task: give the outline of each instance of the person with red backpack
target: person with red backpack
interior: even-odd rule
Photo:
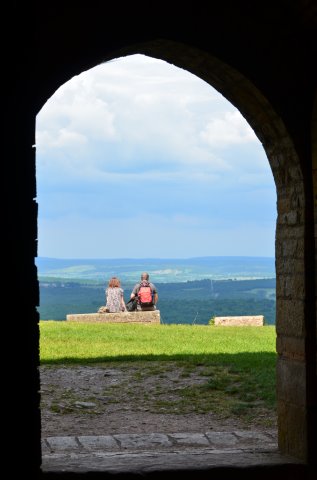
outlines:
[[[131,295],[131,299],[137,298],[137,310],[142,311],[150,311],[156,309],[156,304],[158,300],[158,295],[157,290],[154,284],[149,281],[149,275],[146,271],[141,274],[141,281],[135,285],[132,291]]]

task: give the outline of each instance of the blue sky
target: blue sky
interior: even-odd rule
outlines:
[[[276,213],[276,190],[269,164],[261,144],[239,111],[218,92],[205,82],[186,71],[162,61],[140,55],[134,55],[102,64],[73,78],[57,90],[38,113],[36,125],[37,177],[37,200],[39,204],[38,239],[38,255],[59,258],[185,258],[199,256],[274,256],[274,244]]]

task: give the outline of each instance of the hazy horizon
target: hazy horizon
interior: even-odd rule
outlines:
[[[197,259],[220,258],[263,258],[274,259],[276,256],[262,255],[205,255],[201,256],[175,257],[152,257],[154,256],[148,257],[115,257],[58,257],[44,256],[42,255],[35,258],[62,260],[184,260]]]
[[[249,278],[275,278],[275,257],[214,256],[204,257],[176,258],[172,259],[156,258],[86,259],[61,259],[46,257],[38,257],[36,263],[40,277],[50,277],[92,279],[103,279],[118,275],[123,281],[138,279],[142,271],[147,271],[151,277],[157,281],[170,282],[200,279]]]

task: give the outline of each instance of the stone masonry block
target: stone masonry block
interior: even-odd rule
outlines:
[[[276,349],[278,354],[284,357],[288,358],[303,361],[305,354],[305,339],[303,338],[293,337],[278,335],[276,339]]]
[[[118,434],[112,435],[116,440],[120,442],[121,448],[127,449],[130,448],[142,448],[151,446],[152,447],[161,447],[172,446],[172,442],[171,442],[166,434],[158,433],[151,433],[149,434]]]
[[[290,199],[287,195],[287,197],[281,198],[278,199],[278,210],[280,214],[283,214],[289,212],[291,209],[290,203]]]
[[[279,297],[289,298],[304,299],[305,297],[305,288],[304,279],[302,275],[279,275],[276,281],[276,295],[279,299]]]
[[[173,433],[168,435],[177,445],[203,445],[208,446],[209,442],[205,435],[202,433]]]
[[[107,313],[99,313],[77,314],[67,314],[66,320],[70,322],[103,323],[141,323],[145,324],[150,323],[160,324],[160,310],[153,310],[155,311],[131,312]]]
[[[229,432],[220,432],[206,431],[206,436],[209,440],[212,446],[217,448],[226,446],[227,447],[231,447],[236,446],[240,443],[238,439],[233,433]]]
[[[295,191],[297,192],[293,194],[291,198],[291,207],[300,209],[304,208],[305,204],[305,196],[300,187],[299,191]]]
[[[294,405],[282,400],[280,400],[277,407],[278,421],[278,446],[281,452],[290,455],[292,455],[305,461],[306,460],[307,444],[307,438],[306,421],[307,413],[306,408],[298,405]]]
[[[304,407],[306,400],[306,372],[305,363],[292,359],[279,357],[277,361],[277,395],[279,400],[288,401],[295,405]]]
[[[302,180],[303,176],[301,171],[298,165],[294,165],[296,166],[290,166],[288,170],[289,175],[292,180],[298,181]]]
[[[303,238],[299,239],[295,239],[289,238],[291,239],[285,240],[282,243],[282,254],[284,257],[301,258],[303,257],[304,249],[304,240]]]
[[[277,224],[276,233],[276,237],[278,241],[282,241],[284,240],[298,238],[296,239],[304,238],[305,230],[304,232],[304,227],[303,225],[299,225],[291,226],[284,223],[278,222]]]
[[[297,225],[295,224],[299,223],[299,215],[296,209],[292,211],[286,212],[285,213],[279,212],[278,219],[278,223],[290,225]]]
[[[55,452],[64,452],[69,450],[72,451],[80,449],[80,446],[76,440],[77,439],[73,436],[62,436],[58,437],[48,437],[46,440],[51,450]]]
[[[82,436],[78,437],[79,442],[85,449],[97,451],[98,450],[103,450],[105,451],[118,448],[118,445],[114,438],[110,435],[100,435],[98,436]]]
[[[215,317],[215,321],[214,325],[223,326],[263,326],[264,324],[264,317],[263,315],[259,315],[257,316],[237,316],[219,317]]]
[[[276,274],[277,276],[284,275],[292,275],[295,273],[302,276],[305,268],[304,263],[304,258],[283,257],[282,255],[279,257],[277,257],[276,264]]]
[[[302,337],[305,331],[304,318],[304,302],[301,300],[297,300],[281,298],[278,298],[277,306],[276,325],[276,330],[278,335],[285,335],[293,337]]]

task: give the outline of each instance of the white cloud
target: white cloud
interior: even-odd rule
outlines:
[[[226,148],[236,144],[243,144],[253,142],[258,140],[254,132],[242,116],[238,111],[229,111],[224,113],[221,117],[212,119],[200,134],[201,138],[207,143],[213,147],[219,148]]]
[[[233,220],[239,221],[245,215],[247,202],[239,210],[239,202],[248,186],[275,188],[264,152],[254,133],[240,113],[223,97],[210,86],[196,77],[165,62],[140,55],[134,55],[100,65],[75,77],[61,87],[43,107],[37,118],[37,165],[38,197],[40,205],[40,254],[50,256],[106,257],[133,256],[140,230],[146,225],[151,231],[151,241],[155,250],[155,256],[178,256],[218,254],[234,254],[229,245],[233,238],[245,243],[245,249],[253,248],[252,240],[232,231],[223,233],[223,227],[218,220],[234,210]],[[141,193],[152,201],[144,208],[148,217],[130,217],[131,208],[143,201]],[[116,232],[116,244],[111,254],[112,238],[109,232]],[[127,245],[126,231],[131,239],[131,245]],[[239,201],[234,201],[234,195],[238,195]],[[230,208],[225,207],[230,198]],[[258,243],[258,255],[262,251]]]
[[[45,149],[50,147],[54,148],[73,147],[78,148],[79,144],[80,145],[86,144],[88,140],[86,135],[76,132],[69,130],[71,129],[61,128],[52,134],[52,132],[45,130],[39,131],[37,134],[37,148],[41,149],[41,148]]]
[[[114,142],[121,144],[125,155],[129,152],[135,162],[139,162],[138,150],[159,151],[162,165],[166,155],[169,163],[197,165],[200,161],[216,169],[228,169],[226,162],[211,151],[210,147],[200,141],[199,133],[204,127],[212,109],[221,110],[229,104],[207,84],[184,70],[178,69],[165,62],[138,55],[103,64],[72,79],[60,88],[42,109],[37,118],[37,143],[38,161],[41,162],[41,154],[47,153],[50,148],[72,148],[70,153],[84,160],[84,152],[92,165],[96,154],[94,150],[95,141],[99,142],[97,148],[105,150],[104,162],[112,158],[107,153]],[[81,150],[85,138],[86,148]],[[58,173],[62,165],[58,165]]]
[[[81,148],[84,138],[86,143],[101,139],[109,141],[116,138],[116,132],[114,124],[114,119],[115,113],[111,111],[107,102],[90,94],[83,87],[77,76],[72,85],[62,89],[58,94],[56,100],[54,95],[47,103],[37,117],[37,124],[36,143],[39,150],[45,152],[50,148],[63,148],[70,145],[75,151]],[[71,141],[66,143],[65,138]]]

